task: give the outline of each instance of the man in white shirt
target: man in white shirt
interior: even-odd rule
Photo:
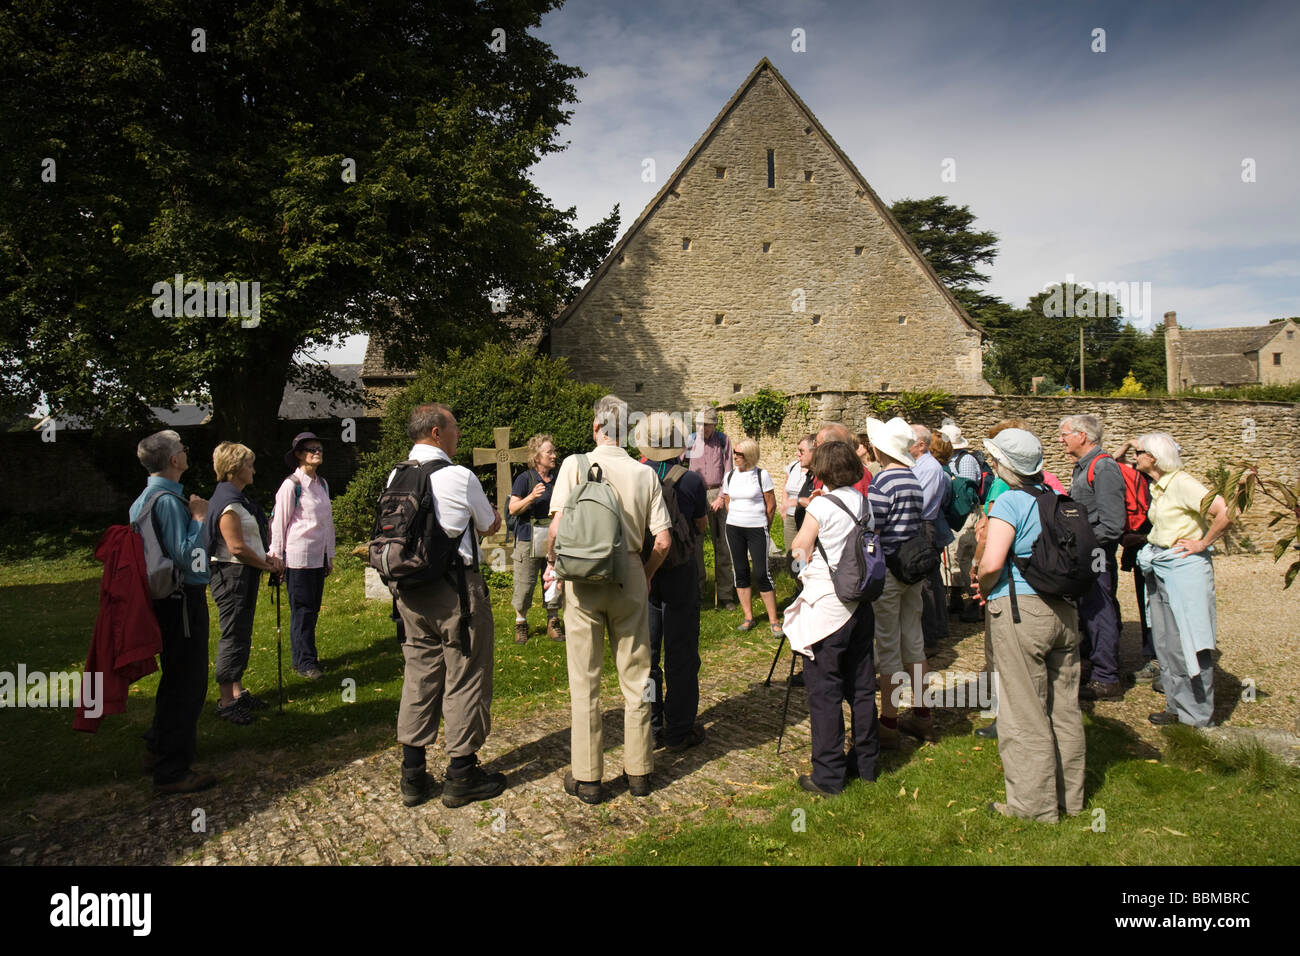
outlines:
[[[457,540],[465,593],[445,577],[421,586],[396,591],[396,604],[405,629],[405,670],[398,716],[398,739],[404,750],[401,789],[404,804],[415,807],[432,796],[437,784],[425,768],[425,751],[436,739],[440,714],[447,722],[444,747],[450,758],[441,802],[450,808],[498,796],[507,784],[503,773],[486,774],[478,765],[476,755],[489,733],[493,675],[494,626],[488,590],[479,569],[478,535],[495,534],[502,522],[472,471],[450,463],[457,450],[461,430],[449,407],[436,403],[417,406],[412,412],[407,432],[414,443],[408,458],[420,462],[447,462],[428,477],[435,516],[448,538]],[[461,626],[467,610],[468,628]]]

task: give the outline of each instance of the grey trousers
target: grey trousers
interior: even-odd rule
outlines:
[[[215,680],[217,684],[233,683],[241,680],[249,662],[251,643],[261,572],[258,568],[235,562],[211,561],[210,566],[210,586],[214,602],[217,608],[220,630],[215,667]]]
[[[1021,623],[1013,622],[1009,597],[1000,597],[987,604],[987,629],[996,662],[999,688],[998,745],[1004,771],[1008,806],[1013,815],[1055,824],[1062,814],[1076,815],[1083,809],[1086,747],[1078,696],[1080,677],[1078,614],[1076,608],[1065,599],[1017,594]]]
[[[488,590],[479,571],[466,570],[471,620],[468,653],[458,636],[461,613],[456,589],[442,581],[417,589],[399,593],[396,605],[405,629],[405,667],[397,724],[397,740],[404,745],[427,747],[435,742],[440,715],[446,721],[444,748],[449,757],[471,756],[481,748],[490,730],[490,710],[493,688],[494,627]]]
[[[1180,722],[1198,727],[1211,727],[1214,708],[1212,654],[1207,650],[1197,654],[1198,671],[1190,674],[1176,622],[1171,608],[1167,585],[1156,575],[1148,573],[1145,577],[1149,611],[1149,620],[1157,656],[1162,670],[1161,679],[1165,692],[1167,712],[1177,715]]]
[[[531,541],[520,542],[516,541],[512,560],[513,580],[512,606],[517,614],[526,616],[528,610],[531,606],[534,591],[540,577],[546,566],[546,559],[531,557]],[[562,590],[553,601],[545,604],[548,619],[558,617],[562,599]]]

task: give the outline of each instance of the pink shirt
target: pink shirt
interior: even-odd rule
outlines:
[[[271,553],[283,559],[287,567],[298,569],[318,568],[333,563],[335,548],[335,535],[330,497],[322,480],[310,477],[300,466],[291,477],[284,480],[276,494],[271,527]],[[294,478],[301,484],[301,496],[296,494]]]

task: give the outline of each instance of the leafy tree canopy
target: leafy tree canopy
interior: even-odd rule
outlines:
[[[304,356],[355,332],[379,332],[403,365],[546,325],[612,245],[618,210],[589,231],[574,228],[575,210],[555,210],[526,175],[539,158],[563,148],[555,133],[568,119],[579,69],[559,63],[548,45],[527,33],[558,0],[307,2],[287,5],[277,0],[159,0],[116,6],[85,0],[16,0],[0,24],[0,62],[7,102],[0,119],[7,180],[0,207],[0,385],[31,403],[43,392],[53,406],[109,424],[138,423],[148,405],[169,405],[193,390],[211,393],[217,429],[264,450],[287,377],[309,387],[333,387],[334,379]],[[156,287],[180,274],[185,283],[258,282],[258,318],[176,313]],[[493,294],[509,308],[494,312]]]

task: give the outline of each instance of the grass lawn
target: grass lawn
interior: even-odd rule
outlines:
[[[611,843],[597,861],[610,864],[713,863],[791,864],[970,863],[1073,864],[1271,864],[1300,862],[1293,821],[1300,819],[1300,774],[1259,750],[1216,751],[1186,727],[1165,731],[1163,753],[1156,753],[1120,721],[1085,718],[1088,740],[1087,807],[1084,814],[1054,827],[991,816],[984,807],[1004,793],[996,745],[967,736],[950,736],[912,752],[886,754],[876,783],[854,782],[840,798],[828,799],[803,793],[776,759],[744,794],[719,790],[701,807],[677,808],[628,840]],[[246,728],[214,719],[215,685],[199,724],[200,763],[238,762],[239,754],[274,755],[274,759],[313,764],[355,759],[392,745],[403,663],[386,603],[364,601],[362,560],[347,554],[327,581],[317,640],[328,675],[316,684],[299,678],[289,666],[287,602],[282,613],[285,654],[285,714],[268,714]],[[43,535],[15,534],[12,525],[0,529],[0,670],[79,671],[89,642],[97,604],[100,566],[89,556],[102,525]],[[3,712],[4,775],[0,779],[0,836],[24,817],[117,777],[140,778],[141,736],[152,716],[157,674],[134,686],[126,715],[107,717],[96,735],[75,733],[70,710],[23,708]],[[523,648],[514,645],[508,574],[491,578],[496,625],[495,720],[509,721],[568,708],[564,646],[535,635]],[[734,633],[738,616],[708,609],[702,615],[701,655],[709,672],[735,674],[740,687],[770,660],[771,641]],[[259,605],[247,685],[274,703],[276,688],[275,606],[264,588]],[[604,701],[618,700],[616,676],[607,655]],[[529,619],[535,634],[545,621],[536,604]],[[344,702],[344,680],[355,681],[355,702]],[[215,657],[217,626],[213,608],[209,656]],[[789,595],[790,579],[778,577],[778,596]]]

